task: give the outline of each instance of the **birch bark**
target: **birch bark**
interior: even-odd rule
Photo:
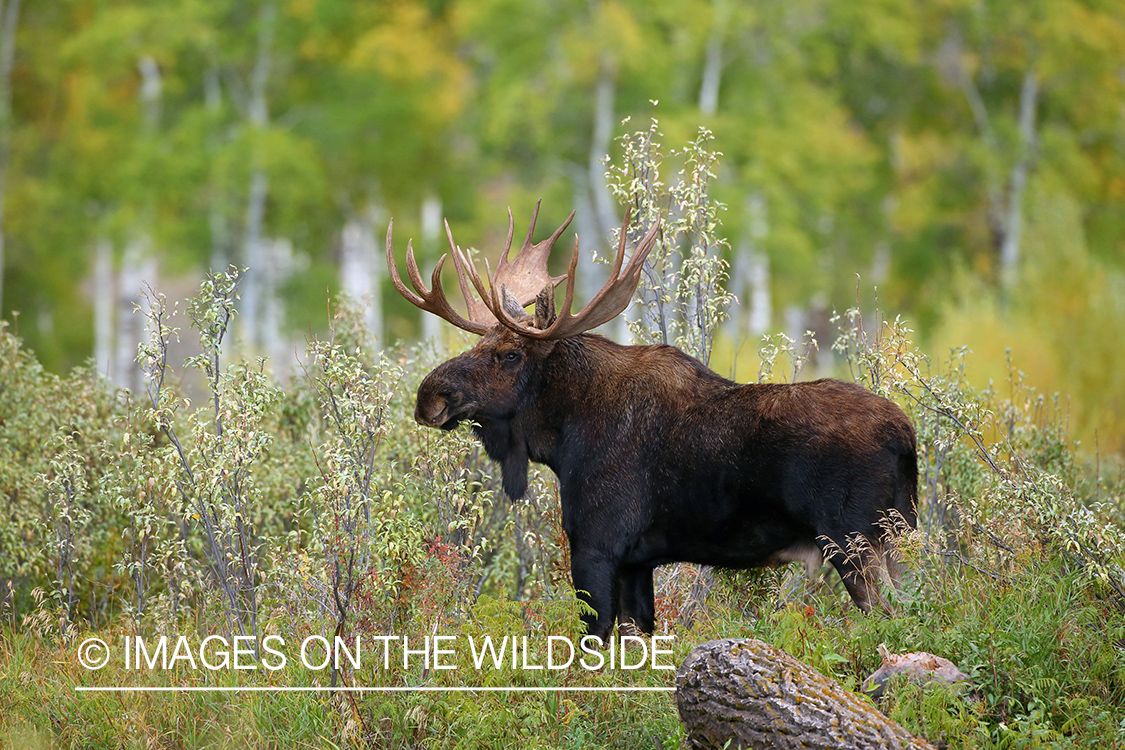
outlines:
[[[21,0],[0,0],[0,317],[3,312],[3,292],[6,228],[4,216],[7,181],[10,155],[12,124],[11,97],[11,75],[14,62],[16,35]]]
[[[262,297],[265,258],[263,229],[266,201],[268,194],[268,179],[260,156],[254,155],[246,214],[243,253],[244,264],[251,269],[242,282],[242,331],[245,344],[256,348],[262,344],[261,316],[264,311]],[[272,3],[266,3],[260,9],[256,56],[250,80],[247,118],[251,129],[264,129],[269,123],[267,88],[272,61],[272,51],[276,10]]]
[[[866,700],[846,690],[827,677],[779,649],[754,639],[725,639],[706,643],[694,649],[677,672],[675,700],[688,736],[685,745],[692,748],[758,748],[774,750],[861,748],[868,750],[933,750],[933,745],[906,732]]]

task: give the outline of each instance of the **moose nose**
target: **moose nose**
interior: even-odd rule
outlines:
[[[447,409],[447,400],[440,396],[433,396],[428,399],[419,399],[416,405],[414,417],[419,424],[431,427],[439,427],[447,421],[446,413]]]

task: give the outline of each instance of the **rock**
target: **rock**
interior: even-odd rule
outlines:
[[[883,643],[877,648],[882,660],[882,666],[861,684],[861,691],[873,698],[880,698],[883,694],[887,683],[893,675],[902,674],[909,680],[916,683],[939,682],[947,684],[963,684],[967,687],[969,683],[969,676],[960,670],[950,660],[924,652],[912,652],[900,654],[892,654]]]

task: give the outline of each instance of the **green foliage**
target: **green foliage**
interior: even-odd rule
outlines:
[[[215,588],[214,602],[223,608],[228,634],[259,635],[260,529],[266,511],[258,481],[259,468],[274,439],[263,423],[278,399],[279,391],[268,382],[262,359],[253,365],[241,360],[221,370],[222,343],[231,322],[239,271],[232,267],[227,273],[210,273],[188,307],[193,326],[199,331],[201,354],[188,359],[185,364],[203,371],[210,391],[210,403],[186,416],[184,440],[173,422],[180,400],[170,396],[164,388],[168,364],[168,339],[177,332],[166,323],[167,308],[163,297],[155,294],[146,313],[152,335],[151,343],[141,346],[137,357],[145,372],[153,426],[162,432],[168,443],[161,453],[180,498],[170,523],[178,528],[184,547],[198,545],[204,552],[197,562],[196,575]]]
[[[209,275],[186,307],[202,351],[185,362],[208,384],[205,402],[193,409],[168,358],[177,309],[155,293],[147,312],[151,336],[138,355],[149,385],[143,404],[112,390],[85,369],[63,378],[48,371],[0,324],[0,584],[0,658],[0,736],[12,745],[133,745],[479,747],[678,746],[682,733],[670,697],[662,693],[426,693],[305,696],[263,695],[88,696],[75,692],[76,685],[460,687],[478,678],[484,687],[668,687],[671,673],[654,670],[528,670],[504,661],[494,670],[477,671],[462,648],[454,671],[413,664],[400,670],[206,674],[179,668],[155,673],[112,664],[94,673],[76,664],[73,645],[90,635],[116,641],[129,634],[282,634],[291,643],[308,635],[503,638],[580,637],[580,605],[571,588],[557,490],[543,470],[534,474],[527,501],[514,505],[501,496],[496,470],[466,431],[423,430],[412,423],[413,385],[442,356],[432,348],[378,350],[354,305],[339,303],[328,340],[310,340],[302,379],[274,383],[264,362],[231,359],[226,343],[240,273],[232,269]],[[1124,741],[1125,538],[1118,524],[1125,487],[1089,468],[1075,453],[1062,400],[1044,397],[1012,366],[1000,383],[976,389],[964,348],[938,364],[923,356],[903,321],[871,321],[852,309],[836,317],[841,333],[832,347],[858,383],[900,402],[917,427],[920,465],[919,528],[896,537],[909,574],[889,616],[862,616],[832,577],[809,590],[784,571],[737,573],[664,575],[657,593],[658,632],[676,635],[673,664],[706,638],[751,635],[770,641],[853,689],[878,666],[880,643],[895,652],[924,650],[949,658],[972,677],[968,692],[893,683],[879,706],[911,731],[956,748],[1103,747]],[[669,279],[699,292],[689,260],[718,250],[714,208],[705,191],[711,155],[699,140],[690,147],[681,208],[665,221],[687,240],[664,248]],[[812,344],[774,336],[764,344],[760,377],[796,378]],[[654,129],[641,134],[640,164],[652,164]],[[697,609],[684,618],[685,598]]]
[[[1117,719],[1125,692],[1120,646],[1125,627],[1125,537],[1114,520],[1124,487],[1088,477],[1067,438],[1064,413],[1029,387],[1013,367],[1005,385],[980,392],[969,384],[963,349],[937,367],[919,352],[901,321],[868,323],[854,309],[838,317],[841,332],[833,348],[847,359],[854,379],[875,391],[900,400],[919,433],[919,529],[898,535],[897,547],[910,572],[890,617],[855,617],[841,591],[829,598],[796,588],[781,573],[725,574],[711,603],[754,618],[743,631],[776,644],[852,688],[879,666],[876,646],[884,643],[892,652],[925,651],[949,658],[972,677],[970,692],[893,683],[880,707],[911,731],[952,747],[1102,747],[1122,740]],[[754,592],[757,603],[746,613],[746,592]],[[706,632],[726,620],[712,615]]]
[[[48,508],[47,555],[52,562],[55,574],[52,584],[52,601],[57,610],[60,632],[67,634],[75,602],[75,589],[74,574],[78,556],[88,556],[91,539],[87,529],[92,515],[88,508],[90,502],[84,457],[76,449],[72,438],[65,436],[53,448],[48,473],[40,478],[45,488]]]
[[[639,293],[642,318],[629,324],[637,342],[673,344],[705,363],[709,362],[716,326],[726,318],[734,297],[724,289],[729,267],[722,255],[727,243],[716,234],[721,206],[708,193],[721,154],[710,150],[707,145],[714,136],[702,127],[696,138],[681,150],[674,150],[667,156],[682,161],[683,166],[668,185],[660,173],[665,161],[656,119],[647,130],[621,137],[623,152],[620,165],[610,163],[607,174],[610,188],[619,200],[632,208],[632,223],[628,233],[635,242],[656,222],[661,226],[659,238],[645,262]]]
[[[67,628],[66,610],[73,615],[76,608],[97,612],[107,606],[96,584],[113,586],[111,550],[121,524],[115,510],[96,501],[96,480],[114,460],[101,454],[100,448],[121,435],[117,418],[122,408],[113,395],[103,390],[91,370],[80,368],[64,379],[47,372],[5,324],[0,323],[0,549],[0,599],[10,608],[9,615],[27,612],[35,589],[54,592],[51,599],[64,608],[64,617],[50,626],[54,633]],[[75,564],[85,571],[75,577]]]
[[[663,128],[677,144],[692,141],[703,118],[725,163],[710,179],[714,197],[729,203],[728,240],[768,256],[775,311],[827,296],[829,309],[849,303],[856,272],[879,282],[885,303],[909,313],[927,335],[947,318],[951,287],[977,301],[1001,279],[999,248],[1014,208],[1030,241],[1042,204],[1032,193],[1039,182],[1076,205],[1075,222],[1097,262],[1120,274],[1125,160],[1118,133],[1123,89],[1116,52],[1125,41],[1125,19],[1119,4],[1076,0],[926,4],[895,0],[858,4],[810,0],[774,6],[719,0],[684,0],[524,3],[501,0],[357,2],[351,0],[74,2],[22,6],[17,37],[4,202],[3,311],[51,370],[64,373],[91,352],[88,285],[93,247],[106,239],[119,251],[128,241],[147,236],[164,274],[192,272],[207,259],[236,259],[245,239],[251,176],[261,172],[269,186],[261,233],[288,239],[314,272],[293,282],[303,291],[289,320],[303,332],[333,271],[340,226],[373,209],[394,214],[405,228],[426,196],[440,196],[448,213],[473,229],[466,244],[494,244],[482,221],[505,202],[526,206],[541,195],[551,204],[581,203],[601,188],[597,162],[625,118],[647,118],[657,100]],[[1019,361],[1083,371],[1044,390],[1066,390],[1089,411],[1120,390],[1095,381],[1121,369],[1084,365],[1057,351]],[[1038,82],[1030,137],[1021,131],[1021,92],[1030,75]],[[1051,275],[1051,265],[1028,247],[1019,264]],[[956,334],[981,312],[953,305]],[[251,114],[258,75],[264,76],[264,117]],[[1028,167],[1027,192],[1018,195],[1012,175],[1020,164]],[[159,73],[159,93],[151,85],[137,65],[149,60]],[[984,368],[1003,368],[1000,335]],[[1089,398],[1071,386],[1080,378],[1099,391]],[[716,87],[713,105],[702,102],[710,79]],[[1066,290],[1068,305],[1086,299],[1079,290]],[[271,44],[258,44],[267,25]]]
[[[294,568],[281,567],[279,573],[291,578],[281,584],[283,589],[304,592],[291,616],[295,618],[332,612],[341,630],[353,612],[356,595],[363,584],[367,598],[365,608],[385,606],[396,599],[403,569],[421,560],[422,528],[401,498],[388,489],[393,483],[380,454],[383,441],[394,427],[389,405],[403,371],[379,352],[369,353],[348,335],[358,330],[354,309],[345,305],[335,324],[343,329],[338,342],[313,341],[309,346],[310,368],[305,374],[318,402],[320,420],[312,427],[319,435],[319,446],[314,452],[318,476],[310,478],[303,512],[307,520],[308,530],[295,529],[288,537],[289,551],[298,555],[299,564]],[[302,614],[300,604],[314,604],[316,609]],[[317,577],[309,574],[318,567],[324,569]]]
[[[1071,435],[1090,454],[1098,453],[1108,462],[1121,452],[1125,408],[1120,394],[1125,393],[1125,368],[1120,347],[1106,345],[1125,324],[1125,278],[1120,269],[1093,256],[1081,219],[1081,210],[1073,196],[1036,185],[1031,192],[1027,239],[1028,261],[1010,292],[1003,298],[966,278],[944,321],[933,337],[935,347],[964,346],[972,350],[970,380],[978,387],[1006,380],[1011,360],[1020,366],[1018,378],[1045,394],[1066,394],[1062,406],[1068,417]]]
[[[0,735],[10,744],[274,747],[677,747],[682,733],[667,695],[461,693],[351,696],[80,696],[74,685],[463,686],[469,673],[493,687],[668,687],[668,672],[496,670],[476,674],[460,650],[459,672],[415,667],[357,675],[349,667],[246,676],[79,668],[71,647],[90,633],[110,639],[141,633],[326,635],[541,639],[579,633],[579,605],[571,586],[554,482],[537,469],[524,504],[503,499],[493,467],[466,431],[440,433],[415,426],[411,389],[442,351],[377,349],[355,308],[341,301],[326,341],[309,341],[303,379],[272,381],[266,362],[236,359],[227,342],[241,270],[210,273],[187,310],[201,349],[184,363],[206,382],[206,400],[193,408],[169,361],[176,309],[154,292],[145,312],[151,335],[137,355],[148,386],[141,404],[82,369],[55,377],[0,322],[0,655]],[[898,1],[862,8],[815,2],[789,7],[732,8],[705,2],[686,26],[665,2],[649,13],[622,1],[515,12],[512,2],[390,3],[362,11],[344,2],[295,2],[280,9],[277,56],[296,85],[278,99],[289,116],[248,128],[236,97],[197,101],[211,75],[234,91],[252,72],[263,7],[190,3],[190,24],[169,28],[167,2],[123,13],[80,1],[65,28],[82,27],[57,75],[70,81],[63,163],[17,185],[17,206],[68,206],[59,185],[73,183],[105,233],[119,237],[145,225],[160,239],[208,235],[179,214],[236,224],[251,172],[265,169],[274,183],[268,226],[310,238],[333,224],[326,201],[351,210],[385,191],[413,199],[442,183],[442,160],[541,187],[561,163],[584,159],[572,100],[612,71],[623,101],[645,100],[654,87],[688,88],[673,51],[696,55],[710,33],[761,52],[730,60],[730,108],[716,115],[735,188],[761,193],[773,228],[761,238],[790,300],[847,282],[872,245],[898,240],[891,296],[931,295],[950,278],[993,275],[988,227],[994,195],[1025,154],[1015,118],[1019,79],[1032,67],[1051,82],[1074,74],[1047,20],[1057,12],[1093,21],[1080,52],[1103,63],[1120,21],[1114,14],[1044,1],[1027,12],[949,3],[923,10]],[[1075,454],[1064,399],[1045,397],[1009,361],[988,386],[972,384],[967,328],[992,323],[982,343],[1004,342],[1016,309],[1079,386],[1115,395],[1119,270],[1105,256],[1107,219],[1085,217],[1077,200],[1110,203],[1120,164],[1095,160],[1117,112],[1099,101],[1090,142],[1074,140],[1075,99],[1045,83],[1042,180],[1032,183],[1024,270],[996,299],[972,285],[955,304],[953,355],[935,364],[921,354],[907,325],[843,313],[834,350],[855,380],[907,408],[920,438],[919,529],[897,537],[910,573],[888,616],[859,616],[841,590],[805,589],[786,571],[664,576],[657,591],[658,630],[676,634],[675,662],[700,639],[749,633],[776,644],[854,689],[877,665],[877,645],[938,653],[972,674],[971,692],[894,684],[880,707],[915,733],[960,748],[1103,747],[1124,741],[1125,538],[1119,525],[1125,487]],[[683,166],[668,182],[656,124],[626,138],[609,180],[643,227],[660,217],[665,234],[646,269],[647,317],[635,333],[709,359],[715,327],[729,305],[715,193],[724,190],[708,129],[667,156]],[[163,123],[146,123],[132,74],[136,53],[153,53],[169,71]],[[774,335],[765,342],[758,379],[796,379],[815,342]],[[16,245],[63,246],[74,238],[33,212],[15,225]],[[954,62],[965,67],[992,119],[991,134],[975,132],[961,103]],[[487,171],[455,133],[461,120],[475,123],[478,149],[496,160]],[[683,134],[683,93],[664,122]],[[956,52],[925,29],[964,35]],[[947,56],[948,72],[925,69],[935,50]],[[39,13],[33,38],[57,38]],[[365,97],[371,75],[386,96]],[[88,61],[111,51],[105,71]],[[1079,325],[1093,311],[1105,326]]]

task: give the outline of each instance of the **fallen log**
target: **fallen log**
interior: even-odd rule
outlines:
[[[778,649],[755,639],[725,639],[704,643],[693,650],[677,672],[676,702],[687,733],[687,747],[702,749],[735,748],[792,749],[935,750],[931,744],[906,732],[863,698],[840,687],[834,681]]]

